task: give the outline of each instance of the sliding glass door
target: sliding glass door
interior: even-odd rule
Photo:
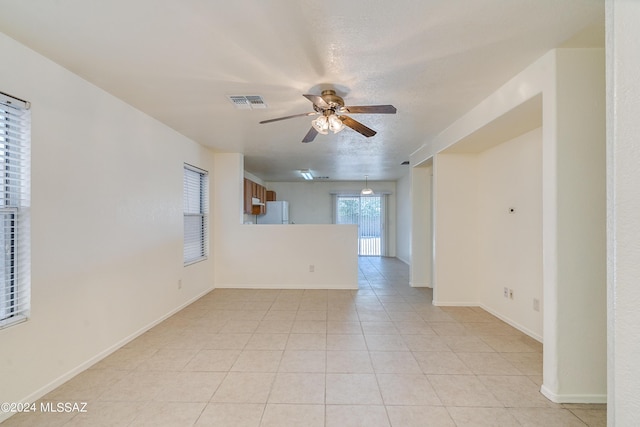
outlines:
[[[358,236],[359,240],[358,249],[358,254],[362,256],[382,256],[386,254],[385,245],[385,200],[384,196],[376,195],[366,196],[354,195],[336,195],[336,201],[335,224],[357,224],[359,231]]]

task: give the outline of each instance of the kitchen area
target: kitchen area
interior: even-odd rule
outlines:
[[[217,153],[211,179],[212,209],[211,222],[214,238],[211,252],[215,266],[213,273],[217,288],[280,289],[358,289],[357,225],[310,224],[295,220],[295,225],[284,225],[293,221],[289,211],[289,221],[281,220],[280,224],[262,224],[261,215],[267,214],[267,188],[260,178],[244,171],[244,160],[242,155],[237,153]],[[268,188],[280,193],[278,188]],[[245,177],[254,183],[244,181]],[[295,207],[304,204],[296,202]],[[255,225],[256,215],[259,225]],[[234,200],[238,203],[225,203]]]
[[[244,177],[244,211],[245,217],[244,224],[290,224],[289,213],[289,201],[277,200],[277,192],[268,190],[264,186]]]

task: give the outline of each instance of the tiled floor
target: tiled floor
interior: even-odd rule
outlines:
[[[46,396],[45,402],[88,402],[86,413],[17,414],[2,426],[221,426],[230,427],[253,426],[339,426],[394,427],[431,426],[606,426],[605,405],[560,405],[551,403],[539,393],[542,368],[541,345],[478,308],[435,308],[431,303],[431,290],[409,288],[407,266],[396,259],[360,258],[360,287],[359,291],[315,290],[215,290]]]

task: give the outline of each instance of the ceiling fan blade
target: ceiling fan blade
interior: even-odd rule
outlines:
[[[347,106],[343,107],[344,111],[350,113],[355,113],[390,114],[395,114],[397,110],[393,105],[373,105],[369,106]]]
[[[311,127],[309,131],[305,136],[302,141],[304,143],[309,143],[313,141],[318,133],[316,129],[313,127]]]
[[[310,100],[313,104],[322,109],[327,109],[331,107],[321,96],[308,94],[304,94],[303,96]]]
[[[269,123],[282,120],[299,117],[316,115],[319,113],[315,112],[307,112],[309,113],[304,113],[287,116],[283,117],[265,120],[258,122],[261,124]]]
[[[347,116],[339,116],[340,120],[344,123],[344,125],[349,127],[354,130],[366,137],[374,136],[377,132],[371,129],[359,122]]]

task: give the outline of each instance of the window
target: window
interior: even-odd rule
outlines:
[[[29,103],[9,96],[0,92],[0,166],[1,170],[0,211],[0,245],[4,257],[0,261],[0,329],[28,319],[30,304],[30,221],[29,217],[30,201],[30,118]]]
[[[207,233],[208,227],[208,176],[207,172],[190,165],[185,164],[184,169],[183,201],[184,215],[184,265],[188,265],[206,259],[208,255]]]

